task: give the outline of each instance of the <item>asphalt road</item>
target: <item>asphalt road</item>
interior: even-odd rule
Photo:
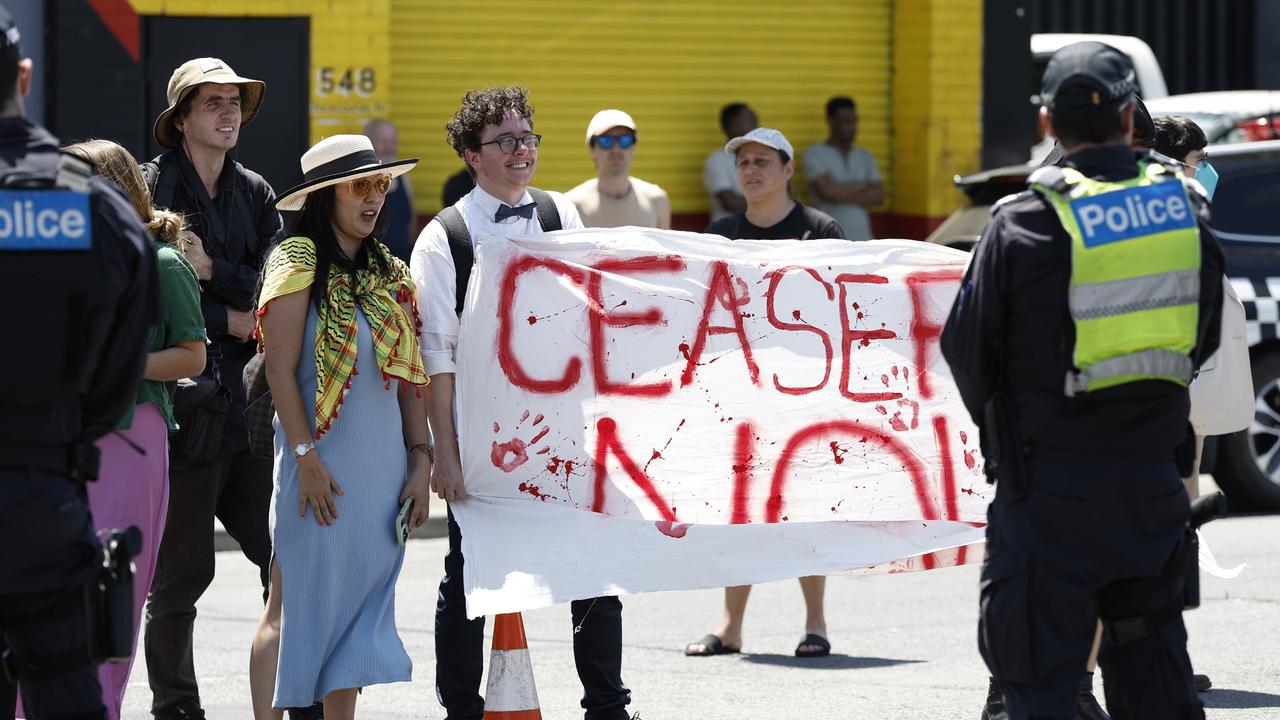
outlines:
[[[744,655],[709,658],[684,658],[682,646],[713,629],[720,615],[721,592],[713,590],[625,597],[624,679],[634,693],[632,707],[646,720],[665,718],[978,718],[988,677],[976,648],[977,566],[912,574],[832,577],[828,585],[828,616],[834,655],[827,659],[800,661],[791,654],[802,634],[803,608],[797,584],[791,580],[757,587],[748,611]],[[1186,615],[1195,668],[1212,676],[1216,688],[1204,696],[1210,719],[1234,720],[1280,718],[1280,515],[1222,519],[1205,528],[1211,547],[1224,566],[1248,561],[1250,568],[1234,581],[1204,577],[1202,608]],[[204,703],[211,719],[249,719],[247,664],[249,645],[260,607],[256,573],[237,551],[218,553],[217,579],[200,604],[196,633],[196,663]],[[375,718],[443,718],[434,697],[433,610],[445,541],[439,538],[411,541],[397,597],[400,633],[415,665],[414,682],[368,688],[360,699],[359,716]],[[581,690],[573,668],[568,607],[555,607],[525,614],[543,717],[552,720],[582,717],[578,705]],[[126,699],[124,718],[146,718],[151,699],[141,656]]]

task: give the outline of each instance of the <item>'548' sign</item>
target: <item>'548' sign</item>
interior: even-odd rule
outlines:
[[[375,91],[377,83],[375,69],[371,67],[355,68],[350,67],[340,68],[327,66],[318,68],[316,72],[315,89],[317,95],[324,96],[335,94],[346,96],[353,94],[364,96],[370,95]]]

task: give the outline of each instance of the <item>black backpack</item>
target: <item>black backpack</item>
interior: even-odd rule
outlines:
[[[471,236],[460,212],[455,207],[451,206],[441,211],[435,218],[445,229],[456,272],[456,312],[461,315],[471,271],[475,261]],[[562,229],[559,212],[552,197],[544,191],[530,187],[528,191],[534,203],[541,228],[545,233]]]

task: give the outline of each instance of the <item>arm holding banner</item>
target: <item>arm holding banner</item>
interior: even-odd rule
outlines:
[[[431,384],[424,390],[428,419],[435,444],[436,459],[431,472],[430,489],[446,502],[451,502],[464,499],[467,495],[461,471],[459,451],[453,413],[455,375],[450,372],[431,376]]]

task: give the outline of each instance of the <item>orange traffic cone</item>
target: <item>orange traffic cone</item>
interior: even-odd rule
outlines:
[[[521,613],[496,615],[485,705],[484,720],[542,720]]]

